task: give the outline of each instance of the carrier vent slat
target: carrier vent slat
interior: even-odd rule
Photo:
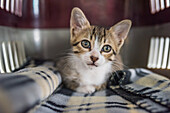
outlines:
[[[24,47],[24,43],[20,41],[2,41],[4,42],[0,43],[0,73],[9,73],[19,68],[25,64],[27,60]]]
[[[20,17],[22,17],[23,4],[23,0],[0,0],[0,9],[7,11],[9,13],[16,15]]]
[[[161,68],[162,61],[163,53],[164,42],[164,38],[162,36],[159,41],[159,51],[158,56],[157,67],[158,69]]]
[[[156,37],[152,37],[150,41],[150,47],[149,51],[148,62],[147,66],[148,68],[159,69],[170,69],[170,46],[169,48],[170,44],[170,39],[169,37],[163,38],[165,37],[159,37],[161,38],[158,37],[154,38]]]
[[[165,40],[164,53],[162,67],[162,69],[165,69],[167,65],[167,61],[169,48],[169,40],[168,36]]]
[[[155,39],[156,38],[152,37],[150,43],[149,56],[148,65],[147,66],[148,68],[152,68],[152,64],[154,51],[153,51],[155,43]]]
[[[160,11],[165,10],[165,9],[170,7],[170,0],[150,0],[150,12],[153,14],[160,12]]]

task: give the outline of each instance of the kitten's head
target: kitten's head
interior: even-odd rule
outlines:
[[[94,68],[108,63],[114,60],[116,55],[120,52],[119,51],[123,44],[128,34],[129,30],[131,26],[131,21],[129,20],[124,20],[111,27],[110,29],[106,29],[102,27],[92,26],[87,19],[82,11],[78,8],[74,8],[72,11],[71,15],[70,26],[71,39],[70,40],[72,47],[73,52],[88,66],[90,67],[94,67]]]

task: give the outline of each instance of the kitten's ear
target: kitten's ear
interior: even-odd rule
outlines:
[[[73,35],[74,35],[81,31],[81,30],[90,26],[90,23],[89,22],[82,11],[78,8],[73,8],[71,15],[70,23],[71,33]]]
[[[124,20],[120,22],[115,25],[108,30],[113,34],[113,35],[115,38],[117,42],[117,45],[120,49],[122,45],[123,45],[124,41],[126,38],[130,29],[132,22],[129,20]]]

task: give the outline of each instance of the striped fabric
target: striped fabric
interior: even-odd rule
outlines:
[[[144,69],[130,69],[122,72],[118,72],[122,77],[119,81],[119,86],[118,88],[112,85],[115,82],[111,79],[114,79],[116,74],[114,73],[109,82],[109,87],[110,89],[115,91],[117,94],[133,103],[143,109],[144,109],[149,112],[158,113],[170,113],[170,80],[160,75],[156,74]],[[123,89],[123,93],[122,91]]]
[[[37,66],[39,67],[30,68],[26,68],[14,73],[8,74],[0,74],[0,113],[23,113],[27,111],[35,105],[39,103],[53,93],[56,88],[58,87],[61,82],[61,78],[59,73],[51,67],[47,66]]]
[[[170,102],[169,104],[170,98],[170,86],[170,82],[168,79],[156,74],[144,69],[128,69],[130,70],[120,71],[113,73],[109,81],[108,82],[108,87],[106,90],[100,91],[90,94],[86,94],[75,92],[71,90],[65,88],[61,88],[57,90],[45,101],[44,101],[39,105],[34,108],[35,109],[30,110],[30,113],[58,113],[62,112],[69,113],[152,113],[150,112],[157,113],[170,113]]]
[[[108,88],[104,90],[95,92],[91,94],[85,94],[73,91],[69,89],[63,87],[59,87],[60,82],[61,84],[61,79],[60,75],[51,64],[49,65],[38,66],[36,65],[30,65],[37,67],[30,68],[26,68],[10,74],[0,74],[0,113],[62,113],[60,112],[69,113],[153,113],[170,113],[170,80],[157,74],[151,72],[145,69],[130,69],[116,72],[112,74],[108,82]]]
[[[57,91],[51,96],[46,101],[42,102],[40,106],[35,107],[35,109],[30,112],[33,113],[59,113],[63,112],[68,113],[108,113],[129,113],[135,111],[138,113],[142,113],[146,111],[142,109],[136,105],[129,101],[116,94],[115,91],[109,90],[109,89],[97,92],[90,94],[83,94],[75,92],[72,91],[68,89],[63,88]]]

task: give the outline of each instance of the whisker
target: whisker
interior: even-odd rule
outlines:
[[[130,68],[129,67],[122,63],[117,61],[113,61],[113,63],[116,63],[121,65],[126,68]]]
[[[116,67],[120,70],[122,70],[122,69],[119,65],[114,64],[112,65]]]
[[[73,52],[72,51],[71,49],[68,49],[61,51],[54,56],[57,58],[59,58],[68,54],[69,53]]]

